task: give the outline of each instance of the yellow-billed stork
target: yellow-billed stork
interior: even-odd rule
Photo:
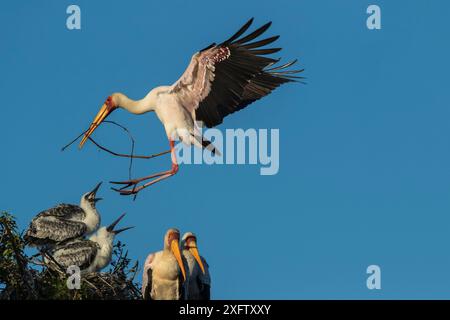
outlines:
[[[197,245],[197,238],[195,234],[191,232],[186,232],[183,236],[181,242],[182,252],[187,264],[187,271],[189,279],[187,290],[187,300],[210,300],[210,296],[211,280],[209,270],[209,266],[204,258],[199,253]]]
[[[119,182],[111,182],[123,186],[119,189],[113,189],[124,195],[132,195],[153,184],[174,175],[179,170],[174,149],[175,140],[179,139],[186,144],[206,148],[214,154],[219,151],[199,133],[199,123],[208,127],[213,127],[221,123],[226,116],[242,109],[257,100],[269,94],[276,88],[282,84],[303,78],[294,75],[304,70],[286,70],[297,60],[281,65],[275,65],[281,60],[263,56],[280,51],[282,48],[260,48],[277,40],[279,36],[275,36],[252,42],[270,27],[271,21],[246,36],[241,37],[247,30],[253,22],[253,17],[231,37],[218,45],[214,43],[193,55],[189,65],[181,77],[174,84],[167,86],[160,86],[153,89],[142,99],[136,101],[129,98],[124,93],[114,93],[108,97],[85,134],[80,144],[80,149],[96,129],[114,110],[121,108],[138,115],[154,111],[159,119],[163,123],[170,145],[172,165],[170,170],[157,173],[142,178]]]
[[[144,299],[159,300],[186,300],[186,285],[187,275],[185,270],[184,261],[179,247],[180,233],[178,229],[172,228],[166,232],[164,239],[164,249],[155,253],[150,254],[147,258],[144,265],[142,285],[142,294]]]

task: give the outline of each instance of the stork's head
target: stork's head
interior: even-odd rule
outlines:
[[[196,260],[202,271],[205,275],[205,269],[201,258],[197,247],[197,239],[195,234],[191,232],[188,232],[183,235],[181,242],[183,250],[188,250],[193,256]]]
[[[107,227],[102,227],[97,231],[96,238],[98,239],[102,239],[108,241],[112,243],[116,235],[122,232],[130,229],[135,227],[127,227],[115,230],[115,227],[125,215],[125,213],[124,213],[117,219]]]
[[[84,206],[89,206],[95,208],[95,204],[99,201],[103,199],[101,198],[97,198],[96,196],[99,189],[102,183],[103,182],[99,182],[93,190],[83,195],[81,199],[81,205]]]
[[[120,94],[115,93],[109,96],[108,96],[104,103],[100,109],[100,110],[94,119],[89,128],[86,132],[81,142],[80,143],[79,148],[81,149],[85,143],[92,134],[105,119],[115,110],[119,107]]]
[[[166,233],[164,239],[164,247],[166,250],[170,250],[176,259],[183,276],[183,279],[186,280],[186,274],[179,246],[180,237],[180,233],[178,229],[174,228],[170,228]]]

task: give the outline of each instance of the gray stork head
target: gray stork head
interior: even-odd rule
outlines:
[[[102,183],[103,182],[101,182],[97,184],[93,190],[83,195],[81,199],[81,203],[88,204],[92,207],[95,207],[95,204],[99,201],[103,199],[101,198],[97,198],[96,196],[99,189]]]
[[[193,256],[194,257],[203,273],[204,275],[205,273],[205,269],[197,247],[197,238],[195,234],[191,232],[186,232],[183,236],[181,242],[181,243],[183,250],[188,250]]]

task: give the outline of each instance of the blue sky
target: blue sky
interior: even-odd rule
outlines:
[[[310,299],[449,298],[450,240],[450,144],[448,75],[450,71],[448,36],[449,1],[220,1],[175,1],[154,3],[150,1],[78,1],[4,1],[0,13],[0,78],[1,106],[0,208],[16,215],[22,229],[38,211],[60,202],[77,203],[81,194],[100,181],[127,179],[128,162],[100,152],[91,144],[81,151],[74,147],[62,153],[60,148],[88,125],[106,97],[112,92],[121,91],[134,98],[140,98],[155,86],[173,83],[185,69],[193,52],[231,35],[250,17],[255,17],[256,25],[272,20],[271,35],[281,34],[277,44],[285,48],[279,55],[286,59],[299,58],[301,66],[306,68],[307,85],[289,84],[247,109],[229,117],[219,128],[280,128],[280,172],[274,176],[260,176],[258,166],[182,166],[178,175],[143,192],[136,201],[116,195],[105,185],[100,193],[105,199],[99,206],[105,225],[123,212],[129,213],[122,224],[138,226],[120,237],[128,245],[131,256],[143,262],[147,254],[161,248],[164,231],[173,226],[198,233],[200,250],[209,262],[213,279],[212,296],[217,299]],[[155,153],[168,148],[164,130],[154,114],[137,117],[118,110],[111,118],[127,126],[137,139],[137,153]],[[97,140],[114,149],[125,152],[129,149],[129,140],[120,130],[106,126],[94,134]],[[170,158],[136,162],[133,176],[141,176],[168,168]],[[366,28],[366,7],[377,3],[382,9],[382,30],[371,31]],[[66,7],[73,3],[81,6],[82,30],[66,30]],[[366,267],[372,264],[380,265],[382,274],[382,290],[368,290],[366,286]]]

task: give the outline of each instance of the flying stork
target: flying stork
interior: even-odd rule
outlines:
[[[172,165],[171,169],[137,179],[112,183],[120,186],[116,191],[123,195],[132,195],[153,184],[177,173],[178,167],[176,156],[174,149],[175,140],[180,139],[184,144],[205,148],[214,154],[219,152],[210,142],[203,138],[199,132],[200,124],[210,128],[220,124],[226,116],[242,109],[257,100],[269,94],[280,85],[289,82],[293,82],[304,77],[294,76],[304,70],[288,70],[297,60],[281,65],[275,65],[281,60],[264,56],[278,52],[282,48],[260,48],[277,40],[280,36],[273,36],[262,40],[252,41],[264,33],[270,27],[271,21],[247,35],[243,36],[253,22],[253,17],[233,35],[227,40],[219,44],[214,43],[193,55],[190,64],[182,75],[174,84],[167,86],[160,86],[153,89],[141,100],[132,100],[122,93],[114,93],[108,97],[86,132],[79,146],[81,148],[96,129],[114,110],[121,108],[138,115],[154,111],[164,126],[170,145]]]
[[[61,204],[41,212],[33,218],[25,234],[24,238],[28,245],[39,247],[51,247],[58,243],[69,240],[92,234],[98,229],[101,219],[96,207],[96,203],[102,199],[96,197],[98,191],[101,185],[101,181],[93,190],[87,193],[82,196],[79,205],[67,204]]]
[[[111,260],[113,248],[113,242],[116,235],[134,227],[128,227],[117,230],[114,230],[115,227],[124,216],[126,214],[122,214],[117,220],[107,227],[100,227],[97,232],[88,239],[79,238],[56,245],[51,254],[55,262],[65,269],[66,269],[70,266],[75,265],[79,267],[83,274],[95,272],[98,272],[109,264]]]
[[[179,248],[180,234],[179,229],[171,228],[166,233],[164,237],[164,250],[150,254],[147,258],[144,265],[142,285],[142,294],[144,299],[159,300],[186,300],[186,287],[187,277],[183,259]]]
[[[188,276],[189,280],[188,284],[187,295],[187,300],[210,300],[210,293],[211,281],[208,264],[204,258],[200,256],[197,246],[197,238],[195,234],[191,232],[187,232],[182,236],[181,245],[183,249],[182,253],[186,261],[188,268]]]

